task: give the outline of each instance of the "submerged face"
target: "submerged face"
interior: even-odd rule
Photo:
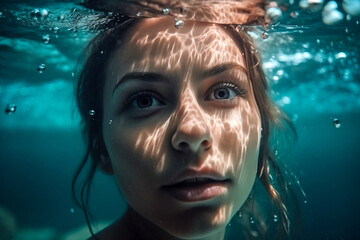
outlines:
[[[151,222],[172,235],[185,238],[205,236],[223,229],[247,198],[255,180],[256,175],[261,129],[260,116],[254,97],[243,56],[236,44],[219,25],[187,21],[181,28],[175,28],[173,19],[167,18],[146,19],[132,28],[110,60],[106,72],[106,79],[104,91],[103,135],[107,151],[121,191],[131,208]]]

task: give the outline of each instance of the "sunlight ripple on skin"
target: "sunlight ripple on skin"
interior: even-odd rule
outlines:
[[[232,39],[218,25],[186,22],[180,30],[174,27],[171,20],[156,20],[148,19],[138,26],[130,36],[127,45],[118,49],[113,55],[114,60],[109,64],[107,80],[104,91],[104,140],[121,190],[131,206],[159,225],[170,231],[180,234],[183,230],[196,232],[202,229],[220,229],[232,217],[245,201],[252,187],[256,174],[261,130],[260,115],[253,94],[251,83],[246,73],[244,60],[240,51]],[[164,184],[182,169],[213,169],[223,176],[234,179],[229,187],[223,188],[225,192],[216,200],[202,201],[181,205],[162,192],[157,190],[156,186]],[[158,81],[134,80],[138,88],[146,89],[143,84],[155,92],[159,90],[166,104],[161,104],[144,117],[134,118],[128,117],[139,113],[135,111],[119,115],[115,110],[119,104],[117,98],[122,98],[126,91],[121,89],[114,93],[114,101],[107,97],[119,80],[128,72],[152,72],[159,73],[166,79]],[[207,99],[211,90],[220,83],[232,81],[246,90],[246,95],[220,101]],[[204,75],[205,71],[225,63],[235,63],[236,67],[210,76]],[[209,210],[202,212],[201,208],[195,208],[191,215],[196,214],[201,221],[191,222],[186,209],[192,206],[208,206]],[[191,137],[192,144],[183,149],[181,143]],[[111,125],[107,124],[109,118],[114,121]],[[131,90],[133,83],[126,83]],[[144,195],[149,201],[142,201]]]

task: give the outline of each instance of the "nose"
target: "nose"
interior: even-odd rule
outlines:
[[[194,153],[198,153],[200,151],[205,151],[211,148],[212,142],[210,134],[210,130],[207,119],[206,115],[201,108],[194,97],[188,94],[179,108],[175,117],[176,124],[176,128],[175,132],[172,137],[172,145],[176,150],[181,151],[190,151]]]

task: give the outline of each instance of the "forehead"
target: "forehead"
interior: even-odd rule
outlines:
[[[219,25],[207,23],[189,21],[185,21],[181,28],[175,28],[175,19],[167,17],[162,18],[150,19],[144,19],[135,26],[131,28],[122,41],[121,47],[117,50],[113,56],[116,67],[120,65],[128,71],[149,71],[157,68],[164,71],[169,70],[189,71],[188,67],[209,67],[228,62],[234,62],[245,67],[242,55],[237,45],[234,41]]]

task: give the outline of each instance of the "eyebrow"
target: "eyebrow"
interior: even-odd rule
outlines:
[[[119,85],[123,84],[126,82],[133,80],[140,80],[144,81],[157,82],[162,81],[166,78],[164,76],[158,73],[152,72],[130,72],[126,74],[121,78],[119,79],[114,87],[112,94],[114,94],[115,90],[119,87]]]
[[[144,81],[157,82],[165,80],[166,78],[162,75],[158,73],[154,72],[130,72],[126,74],[123,77],[118,80],[114,87],[112,94],[114,94],[115,90],[122,84],[128,81],[135,80],[140,80]],[[203,76],[206,77],[214,76],[235,68],[240,69],[243,73],[247,74],[247,71],[243,66],[236,63],[231,62],[229,63],[223,63],[210,68],[210,69],[206,70],[203,72]]]
[[[227,71],[232,69],[235,68],[239,69],[244,73],[247,75],[247,71],[246,68],[241,65],[240,65],[236,63],[231,62],[227,63],[223,63],[210,68],[210,69],[207,70],[202,74],[206,77],[208,77],[220,74]]]

